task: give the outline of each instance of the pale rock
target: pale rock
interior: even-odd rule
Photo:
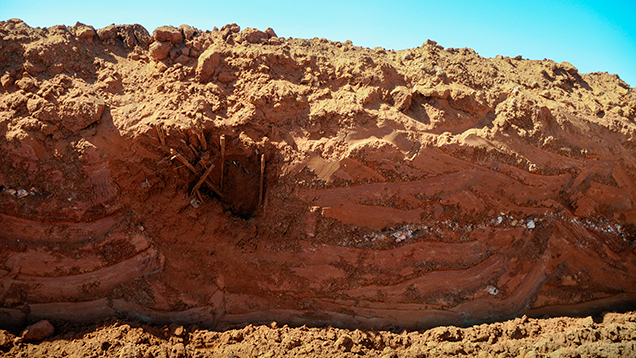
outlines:
[[[0,83],[4,89],[8,89],[13,85],[14,81],[13,77],[8,73],[5,73],[0,79]]]

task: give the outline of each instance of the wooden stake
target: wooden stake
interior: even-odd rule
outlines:
[[[265,171],[265,156],[263,153],[261,156],[260,181],[259,190],[259,202],[258,206],[260,207],[262,206],[263,198],[264,175]]]
[[[175,151],[171,147],[170,152],[173,156],[169,159],[173,160],[176,159],[182,163],[191,171],[196,175],[199,175],[199,173],[193,165],[189,163],[187,159],[182,155]],[[223,198],[223,195],[209,179],[205,178],[204,181],[205,184],[220,197]],[[207,170],[211,171],[214,165],[210,165],[212,167]]]
[[[161,123],[159,123],[155,126],[157,133],[158,137],[161,144],[161,145],[165,146],[166,145],[165,138],[165,133],[164,131]]]
[[[192,172],[196,174],[198,172],[197,171],[194,166],[192,166],[186,158],[175,150],[171,148],[170,150],[170,154],[174,156],[170,159],[172,160],[176,159],[178,160],[191,170]]]
[[[188,145],[190,149],[191,149],[194,154],[195,152],[195,157],[197,152],[197,151],[195,147],[191,144]]]
[[[197,153],[196,150],[195,148],[194,150],[192,145],[187,143],[184,139],[179,139],[180,142],[184,144],[187,150],[192,156],[196,158],[197,157]]]
[[[201,177],[197,183],[194,187],[192,191],[192,193],[193,195],[195,191],[197,191],[206,180],[208,176],[214,168],[216,166],[213,164],[212,163],[209,167]]]
[[[207,151],[207,142],[204,135],[202,126],[203,118],[203,117],[199,112],[196,117],[197,118],[192,121],[192,127],[195,134],[199,140],[201,146],[203,151]]]
[[[223,191],[224,179],[224,172],[225,152],[225,135],[221,135],[220,137],[221,157],[221,171],[220,186],[220,190]]]

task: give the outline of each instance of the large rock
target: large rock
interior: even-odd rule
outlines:
[[[163,60],[167,58],[172,47],[170,43],[169,42],[165,42],[155,41],[149,46],[149,50],[150,56],[154,59],[159,61]]]
[[[227,24],[223,26],[220,30],[221,32],[225,32],[225,31],[229,32],[236,33],[240,32],[240,26],[235,23],[231,23],[233,24]]]
[[[189,25],[183,24],[184,25],[180,25],[179,28],[182,32],[186,40],[190,40],[194,35],[197,31],[196,29]]]
[[[215,48],[210,48],[203,53],[199,58],[196,70],[196,79],[201,82],[207,81],[214,71],[220,64],[221,57],[221,53]]]
[[[111,39],[116,39],[118,35],[118,26],[113,24],[112,24],[97,30],[97,34],[98,38],[102,41],[105,41]]]
[[[61,125],[72,132],[77,132],[100,120],[105,107],[104,101],[94,96],[80,96],[74,98],[66,99],[62,104],[60,109]]]
[[[86,25],[79,22],[77,22],[73,27],[74,34],[80,39],[86,39],[94,37],[96,33],[95,29],[91,26]]]
[[[139,24],[129,25],[115,25],[113,24],[97,30],[97,36],[102,41],[117,40],[122,41],[126,48],[134,48],[135,46],[139,46],[146,48],[152,40],[149,34],[145,28]]]
[[[262,40],[266,40],[270,37],[265,32],[252,28],[248,27],[241,31],[241,35],[244,39],[245,40],[250,43],[261,43]]]
[[[268,36],[268,37],[272,38],[273,37],[277,37],[277,36],[274,30],[270,27],[268,27],[265,31],[265,32]]]
[[[40,97],[32,97],[27,102],[27,108],[31,116],[38,119],[42,121],[53,123],[55,124],[59,122],[59,116],[57,111],[57,107],[52,103]]]
[[[162,26],[157,28],[153,32],[153,37],[156,41],[169,42],[173,44],[179,43],[183,41],[183,36],[181,30],[173,26]]]
[[[152,39],[146,29],[140,25],[137,24],[133,25],[124,25],[120,26],[119,36],[120,36],[126,48],[133,48],[136,46],[140,46],[145,48],[151,43]]]
[[[42,320],[28,327],[23,331],[21,335],[22,341],[26,342],[41,341],[53,335],[54,331],[54,326],[50,322],[46,320]]]
[[[412,99],[412,91],[408,88],[404,86],[398,86],[393,90],[391,92],[391,96],[394,102],[396,108],[401,111],[408,109],[410,107]]]

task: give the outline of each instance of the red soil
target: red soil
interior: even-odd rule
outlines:
[[[0,328],[18,329],[39,319],[83,323],[114,317],[156,324],[192,324],[215,329],[276,321],[282,324],[368,329],[422,329],[442,325],[469,325],[526,316],[583,315],[633,307],[636,300],[636,172],[635,141],[636,92],[617,77],[603,73],[581,74],[570,64],[505,57],[483,58],[470,49],[443,48],[432,41],[405,51],[373,50],[318,38],[310,40],[277,38],[274,32],[227,26],[207,32],[186,26],[157,28],[151,37],[141,25],[110,26],[99,30],[81,24],[39,29],[15,19],[0,23],[0,229]],[[209,173],[199,190],[193,190],[205,171]]]

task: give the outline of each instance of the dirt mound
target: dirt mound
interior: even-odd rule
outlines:
[[[187,327],[176,325],[156,327],[124,322],[108,322],[95,326],[79,328],[71,325],[62,326],[57,336],[38,343],[13,342],[14,336],[4,331],[0,331],[0,352],[5,351],[7,357],[34,356],[165,357],[279,357],[296,356],[319,357],[459,357],[490,356],[528,357],[545,356],[572,357],[636,357],[636,315],[631,312],[626,314],[607,314],[595,320],[591,317],[578,319],[574,318],[530,319],[525,316],[507,322],[477,325],[469,328],[439,327],[423,332],[401,332],[349,330],[336,328],[280,327],[275,322],[269,325],[252,326],[222,332],[202,330],[195,326]],[[8,343],[2,345],[3,336]]]
[[[43,319],[84,323],[115,316],[155,324],[193,324],[216,329],[275,321],[292,325],[327,325],[355,329],[421,329],[441,325],[470,325],[528,315],[585,315],[605,310],[633,308],[636,301],[636,182],[636,92],[617,77],[602,73],[580,74],[571,64],[503,57],[483,58],[470,49],[443,48],[430,40],[418,48],[401,51],[360,48],[348,42],[278,38],[272,29],[261,31],[232,24],[206,32],[186,25],[158,27],[151,35],[140,25],[113,25],[97,30],[79,23],[71,27],[31,28],[18,19],[0,22],[0,228],[0,323],[13,330]]]

